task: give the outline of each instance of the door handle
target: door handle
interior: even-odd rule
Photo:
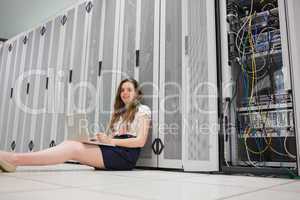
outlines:
[[[154,154],[159,155],[160,155],[165,147],[161,139],[159,138],[155,138],[152,144],[152,149],[154,153]]]

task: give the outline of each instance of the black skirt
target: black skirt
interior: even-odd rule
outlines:
[[[99,145],[100,149],[102,153],[104,165],[106,170],[131,170],[134,168],[139,157],[140,151],[141,148],[131,148],[116,146],[115,147],[111,146]],[[135,136],[127,135],[123,135],[119,136],[116,136],[113,138],[118,139],[126,139],[134,137]]]

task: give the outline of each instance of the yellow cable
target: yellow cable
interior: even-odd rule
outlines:
[[[268,143],[267,144],[267,145],[263,150],[259,151],[255,151],[249,148],[247,143],[247,139],[250,134],[251,130],[251,128],[249,128],[246,130],[246,134],[244,136],[244,141],[246,149],[247,150],[252,153],[258,155],[262,154],[266,151],[267,151],[271,144],[272,140],[271,136]]]
[[[253,71],[252,75],[251,88],[251,93],[249,101],[249,107],[253,97],[254,86],[255,76],[257,74],[253,73],[255,72],[255,65],[254,48],[252,38],[253,40],[253,38],[251,26],[252,24],[252,16],[250,16],[249,24],[249,28],[248,32],[249,38],[248,36],[249,40],[250,46],[252,50],[252,54],[251,56],[252,60],[251,65],[252,63],[252,73]]]
[[[248,33],[249,43],[252,50],[251,62],[252,68],[252,72],[251,91],[250,100],[249,98],[248,107],[252,106],[249,104],[252,102],[254,91],[254,84],[256,73],[256,67],[255,56],[255,52],[253,40],[254,40],[251,27],[252,23],[252,17],[250,14],[249,19],[249,27]],[[261,154],[268,150],[268,149],[271,145],[272,140],[271,136],[268,142],[266,142],[267,145],[263,150],[259,151],[255,151],[249,148],[247,144],[247,139],[250,133],[251,129],[252,128],[248,128],[245,132],[246,132],[244,139],[245,146],[248,151],[254,154]],[[267,118],[266,116],[265,121],[266,123]],[[255,16],[255,13],[254,14]]]

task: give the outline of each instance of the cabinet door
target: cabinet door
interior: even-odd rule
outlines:
[[[44,34],[41,34],[42,27],[39,27],[35,29],[35,39],[34,52],[32,60],[31,68],[29,71],[25,72],[25,76],[29,75],[28,76],[30,85],[29,87],[28,93],[26,98],[28,109],[26,112],[26,119],[25,124],[26,128],[24,131],[25,136],[24,141],[25,139],[25,143],[23,146],[23,151],[30,151],[35,150],[36,144],[35,135],[39,135],[43,133],[36,133],[35,126],[37,114],[36,106],[39,95],[38,91],[39,83],[38,79],[40,78],[41,66],[41,60],[43,56],[44,40],[45,39]]]
[[[58,58],[55,73],[55,100],[54,98],[56,110],[54,114],[55,118],[52,120],[57,120],[55,129],[56,131],[55,143],[57,144],[63,142],[67,137],[67,131],[65,118],[70,104],[70,98],[71,100],[69,89],[70,91],[70,70],[73,69],[72,61],[72,52],[76,51],[76,47],[74,44],[74,34],[82,34],[74,28],[75,21],[76,15],[84,19],[85,13],[84,8],[85,4],[81,4],[80,6],[76,5],[70,8],[60,15],[60,22],[61,20],[60,29],[60,42]],[[85,41],[83,35],[83,42],[75,41],[79,43],[78,44],[77,49],[80,44],[84,52]],[[74,77],[80,73],[80,71],[73,70]],[[82,15],[78,14],[80,7]],[[78,12],[75,11],[77,7]],[[84,29],[83,26],[79,28]],[[81,67],[84,68],[84,66]]]
[[[7,73],[6,71],[7,71],[6,63],[7,61],[9,51],[8,50],[8,43],[4,43],[1,48],[1,53],[0,70],[0,87],[1,91],[3,91],[5,86],[4,85],[5,81],[5,77]],[[5,115],[4,114],[4,106],[5,96],[3,95],[1,95],[0,100],[1,98],[0,105],[0,128],[2,128],[2,122]],[[5,143],[5,137],[4,133],[1,132],[0,135],[0,148],[2,148],[3,150]]]
[[[13,133],[16,139],[16,143],[15,148],[16,151],[23,151],[24,135],[25,118],[27,113],[25,107],[26,109],[27,90],[28,80],[28,76],[26,79],[24,75],[25,72],[30,70],[31,62],[31,55],[33,54],[34,38],[34,31],[30,31],[23,39],[24,48],[26,49],[22,55],[23,56],[20,68],[22,69],[19,71],[18,78],[15,83],[15,95],[17,107],[17,114],[19,119],[17,124],[14,126]]]
[[[11,145],[13,141],[12,139],[13,137],[13,129],[15,116],[15,112],[17,104],[16,104],[14,99],[15,93],[14,95],[15,90],[14,85],[15,81],[18,77],[22,55],[23,49],[23,44],[22,37],[18,37],[20,38],[17,38],[17,42],[16,46],[17,50],[14,63],[13,66],[13,72],[11,75],[8,88],[10,88],[9,101],[7,117],[7,128],[2,131],[7,135],[5,143],[5,147],[4,149],[8,151],[13,149],[14,145]]]
[[[120,29],[119,27],[120,34],[119,47],[120,53],[118,59],[118,63],[119,69],[118,74],[120,74],[119,79],[117,83],[117,87],[119,82],[125,78],[129,77],[133,77],[135,76],[134,72],[136,68],[136,53],[138,41],[137,40],[138,33],[137,32],[140,26],[137,22],[138,18],[140,19],[139,13],[140,7],[140,1],[136,0],[124,0],[120,2]]]
[[[152,149],[152,144],[154,139],[158,137],[158,88],[159,54],[159,0],[138,0],[136,5],[137,5],[136,13],[137,18],[136,21],[137,26],[136,31],[136,49],[135,60],[132,62],[135,64],[134,75],[135,79],[139,81],[143,94],[142,104],[149,106],[152,112],[152,119],[151,128],[150,128],[147,141],[141,152],[141,154],[137,165],[140,166],[157,167],[157,155],[155,155]]]
[[[53,105],[54,110],[52,124],[51,142],[57,144],[58,144],[67,139],[68,135],[66,123],[66,114],[73,113],[78,113],[85,112],[84,103],[85,88],[86,60],[87,39],[88,33],[88,28],[90,17],[90,8],[87,2],[80,2],[60,16],[60,21],[65,23],[60,23],[59,51],[55,73],[55,83],[49,85],[54,86],[54,99],[55,105]],[[49,95],[52,95],[51,91]]]
[[[39,51],[40,43],[40,30],[41,29],[37,28],[33,30],[33,42],[31,52],[31,56],[30,54],[28,65],[25,65],[25,69],[23,74],[23,78],[25,89],[25,98],[21,100],[25,103],[24,104],[23,109],[24,113],[23,128],[21,134],[22,132],[22,138],[20,151],[22,152],[26,152],[30,151],[32,143],[33,143],[32,139],[33,133],[30,132],[31,127],[31,123],[33,115],[32,108],[33,101],[33,97],[34,93],[35,93],[33,83],[34,85],[34,78],[35,78],[32,74],[32,72],[36,69]]]
[[[58,69],[60,61],[59,60],[61,57],[62,52],[60,51],[62,45],[63,39],[62,40],[63,35],[62,33],[64,28],[62,25],[61,16],[56,16],[53,20],[52,24],[51,37],[51,42],[49,56],[48,58],[49,60],[47,68],[48,80],[49,84],[48,89],[45,95],[46,101],[46,106],[48,110],[45,115],[45,122],[44,126],[42,130],[44,134],[43,148],[49,148],[49,146],[54,146],[52,145],[57,144],[56,139],[57,129],[56,130],[57,124],[57,120],[58,114],[57,114],[60,107],[59,101],[60,95],[59,97],[57,91],[57,87],[61,84],[58,79],[56,81]]]
[[[41,36],[40,41],[41,45],[39,51],[39,56],[37,64],[37,74],[35,78],[33,86],[34,86],[34,96],[33,109],[35,110],[35,114],[33,116],[31,128],[31,133],[34,134],[33,138],[34,144],[34,151],[41,150],[43,147],[43,141],[45,136],[48,132],[44,130],[45,118],[46,113],[49,112],[46,103],[46,90],[48,89],[49,81],[47,72],[50,52],[51,40],[53,32],[52,31],[53,25],[53,21],[49,21],[44,25],[40,27],[40,34]],[[49,139],[47,144],[49,147]]]
[[[5,72],[3,78],[2,76],[3,80],[1,83],[3,85],[2,92],[3,95],[1,103],[1,108],[2,114],[0,124],[1,132],[0,145],[0,149],[5,149],[8,136],[8,132],[6,131],[8,122],[10,119],[8,114],[11,101],[10,95],[11,91],[12,74],[14,73],[14,64],[18,47],[17,46],[17,41],[13,40],[15,41],[7,41],[7,44],[4,50],[5,51],[7,52],[7,58],[1,67],[5,68]]]
[[[183,118],[182,122],[183,132],[183,166],[185,171],[218,171],[218,128],[217,113],[218,109],[217,104],[217,85],[216,56],[215,17],[213,13],[215,14],[214,1],[208,0],[199,1],[197,0],[183,0],[183,31],[182,40],[185,47],[182,56],[184,63],[182,70],[183,96]]]
[[[55,67],[57,63],[57,57],[59,38],[59,29],[60,25],[59,18],[57,17],[50,21],[51,25],[47,30],[47,31],[50,36],[48,54],[45,59],[44,63],[46,71],[46,76],[44,80],[45,85],[44,96],[43,105],[41,105],[45,108],[45,112],[42,114],[41,133],[41,143],[40,145],[42,149],[48,148],[55,143],[54,136],[52,136],[52,127],[53,113],[55,112],[54,107],[54,92],[55,86],[54,88],[55,76]]]
[[[164,148],[159,156],[158,163],[159,167],[172,168],[182,168],[182,128],[181,99],[182,77],[181,79],[182,71],[182,41],[181,43],[182,35],[182,23],[181,0],[161,0],[160,20],[160,65],[159,104],[159,136],[164,146]]]
[[[102,14],[102,26],[101,31],[100,40],[99,63],[101,66],[101,73],[98,78],[97,91],[97,95],[96,97],[98,118],[97,120],[98,125],[98,130],[103,132],[105,131],[110,120],[111,115],[113,110],[113,103],[115,99],[116,71],[117,52],[118,44],[118,37],[119,15],[119,2],[116,0],[104,0],[103,3],[104,8]]]
[[[20,37],[22,43],[18,43],[23,47],[22,53],[18,59],[20,59],[20,65],[17,67],[19,68],[16,72],[15,76],[13,96],[13,100],[15,104],[14,109],[15,109],[14,114],[13,125],[11,131],[12,137],[11,142],[9,139],[8,142],[8,146],[9,144],[11,150],[16,151],[14,150],[20,151],[21,149],[21,144],[23,135],[24,115],[25,115],[24,108],[24,101],[26,93],[26,84],[24,80],[23,79],[23,75],[25,67],[25,66],[29,61],[30,60],[26,58],[31,55],[32,42],[33,38],[33,32],[28,32],[30,33],[26,33]]]
[[[87,49],[86,58],[86,64],[85,66],[87,71],[84,78],[86,82],[85,101],[85,108],[87,113],[88,125],[89,131],[91,134],[99,131],[98,124],[99,116],[98,118],[99,113],[97,112],[97,108],[99,104],[99,99],[97,99],[97,83],[100,84],[99,79],[101,74],[100,72],[102,63],[100,60],[100,50],[103,46],[103,40],[101,40],[103,33],[104,25],[103,27],[104,21],[105,8],[104,6],[105,0],[96,0],[91,2],[92,8],[90,11],[90,17],[88,31]]]

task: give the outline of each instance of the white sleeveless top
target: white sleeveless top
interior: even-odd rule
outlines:
[[[150,120],[151,118],[151,111],[149,107],[145,105],[141,104],[140,104],[138,108],[138,111],[135,115],[135,117],[131,124],[127,127],[129,127],[129,130],[126,130],[126,123],[123,122],[122,116],[120,117],[118,121],[114,123],[113,128],[113,130],[116,132],[112,132],[112,136],[128,134],[136,137],[138,134],[138,122],[141,116],[145,116],[149,117]],[[115,131],[116,130],[118,131]]]

